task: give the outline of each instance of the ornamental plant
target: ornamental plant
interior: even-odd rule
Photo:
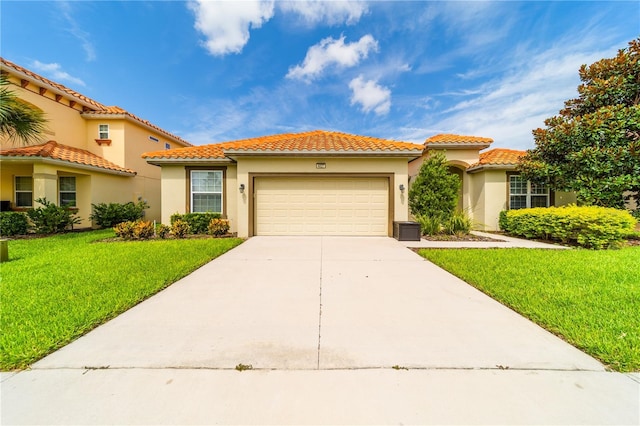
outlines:
[[[442,221],[448,220],[453,214],[457,206],[458,200],[458,195],[461,183],[458,176],[449,172],[445,155],[440,152],[430,154],[428,158],[424,161],[416,178],[408,192],[410,212],[415,216],[419,216],[440,217]]]
[[[229,221],[225,219],[212,219],[208,226],[208,234],[215,236],[222,236],[228,233],[230,226]]]
[[[569,206],[512,210],[500,212],[499,227],[508,234],[533,239],[544,239],[576,244],[583,247],[594,249],[601,249],[619,246],[625,239],[633,235],[637,220],[627,211],[618,209],[593,206],[586,206],[580,207],[573,205]]]
[[[61,233],[68,229],[73,229],[73,225],[80,223],[80,219],[76,213],[66,206],[57,206],[44,198],[39,198],[35,201],[42,206],[29,209],[26,213],[36,233],[41,234],[46,234]]]
[[[25,213],[21,212],[16,212],[8,211],[6,212],[0,212],[0,235],[5,236],[22,235],[26,234],[29,226],[27,217]]]

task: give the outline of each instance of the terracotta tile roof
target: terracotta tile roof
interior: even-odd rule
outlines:
[[[102,110],[106,108],[104,105],[73,90],[51,80],[45,78],[31,71],[12,62],[0,57],[0,63],[5,67],[12,68],[12,69],[44,84],[52,87],[66,94],[83,102],[91,105],[98,110]]]
[[[125,115],[179,142],[187,146],[192,146],[192,144],[177,136],[117,106],[107,106],[85,96],[65,86],[43,77],[31,71],[12,62],[0,57],[0,64],[3,68],[8,68],[19,74],[22,74],[45,85],[49,86],[69,96],[74,99],[81,101],[83,105],[88,105],[89,110],[82,113],[84,115],[100,114],[105,115]]]
[[[88,151],[60,144],[52,140],[43,144],[0,150],[0,157],[22,157],[45,158],[67,162],[84,166],[88,166],[120,173],[135,175],[137,173],[130,169],[122,167]]]
[[[350,153],[406,153],[420,155],[423,149],[421,145],[405,142],[400,142],[370,137],[360,136],[343,133],[316,130],[302,133],[274,135],[221,143],[193,147],[143,153],[143,158],[152,159],[223,159],[229,155],[256,154],[307,153],[329,153],[333,154]]]
[[[471,146],[478,145],[487,146],[493,142],[493,139],[489,138],[475,136],[471,136],[450,134],[439,134],[426,139],[424,146],[451,145],[467,145]]]
[[[496,148],[479,154],[479,161],[469,167],[468,171],[480,169],[487,166],[503,166],[509,168],[517,166],[520,160],[526,153],[526,151],[500,148]]]
[[[94,115],[109,116],[109,115],[116,116],[123,115],[143,124],[173,139],[178,141],[182,144],[186,146],[193,146],[192,144],[181,138],[155,125],[150,122],[139,117],[117,106],[106,106],[105,110],[97,111],[93,111],[82,113],[83,116],[90,116]]]

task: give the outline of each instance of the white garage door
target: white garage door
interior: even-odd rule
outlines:
[[[255,181],[255,235],[343,235],[384,236],[388,235],[388,178],[344,178],[324,177],[320,178],[282,177],[257,177]]]

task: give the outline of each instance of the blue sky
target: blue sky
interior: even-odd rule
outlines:
[[[576,96],[579,66],[613,55],[640,34],[640,1],[433,2],[255,1],[1,1],[0,55],[107,105],[117,105],[197,145],[279,133],[324,129],[419,143],[438,133],[468,134],[494,138],[494,147],[533,148],[532,129],[543,126],[545,118],[555,115],[566,100]]]

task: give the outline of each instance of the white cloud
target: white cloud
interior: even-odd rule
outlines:
[[[61,64],[55,63],[51,63],[47,64],[36,60],[32,64],[32,68],[33,68],[40,73],[45,75],[55,81],[60,81],[69,82],[84,87],[85,85],[84,81],[78,78],[72,76],[66,72],[62,70]]]
[[[579,49],[570,54],[566,54],[566,48],[558,47],[536,54],[530,53],[507,74],[489,81],[479,87],[469,91],[469,96],[444,111],[437,124],[441,131],[490,137],[495,140],[494,146],[500,146],[524,149],[533,147],[532,129],[544,126],[544,120],[558,113],[566,100],[577,97],[576,87],[579,83],[578,70],[581,65],[592,63],[600,58],[611,56],[611,52],[600,50]]]
[[[203,34],[206,39],[203,43],[206,49],[213,55],[223,55],[231,53],[240,53],[250,38],[249,29],[261,27],[263,23],[271,19],[274,13],[274,0],[258,1],[217,1],[197,0],[189,3],[189,7],[195,15],[195,28]]]
[[[374,80],[365,81],[362,75],[361,75],[349,82],[349,87],[352,91],[351,104],[360,104],[364,112],[369,112],[372,110],[378,115],[383,115],[389,113],[391,105],[391,92],[388,88],[381,86]]]
[[[345,44],[345,36],[335,39],[329,37],[322,40],[317,44],[310,47],[302,64],[294,67],[289,70],[287,77],[295,79],[305,79],[310,80],[318,76],[328,67],[332,65],[345,68],[355,66],[363,59],[367,57],[370,51],[377,51],[378,47],[377,41],[369,33],[360,39],[359,41]]]
[[[307,23],[312,24],[323,23],[329,25],[334,25],[343,23],[350,24],[354,24],[358,22],[363,14],[367,12],[368,8],[366,3],[362,1],[345,1],[308,0],[304,1],[282,1],[277,3],[279,9],[285,12],[292,12],[300,15]]]
[[[90,34],[82,29],[75,19],[72,14],[71,6],[68,1],[57,2],[58,7],[60,8],[66,24],[64,27],[68,32],[80,41],[86,56],[87,61],[94,61],[96,57],[95,49],[90,39]]]

